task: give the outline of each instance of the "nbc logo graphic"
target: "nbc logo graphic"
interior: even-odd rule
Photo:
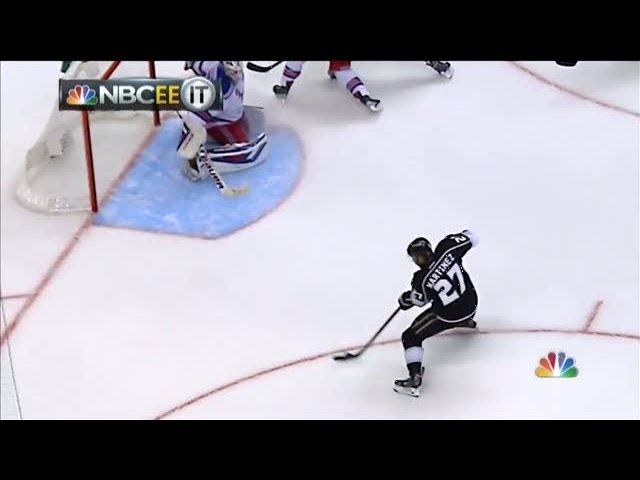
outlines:
[[[542,378],[572,378],[578,376],[578,369],[576,368],[574,359],[566,356],[565,352],[554,353],[556,352],[549,352],[546,358],[540,358],[539,365],[535,370],[536,376]]]
[[[97,105],[96,91],[92,89],[86,85],[77,85],[73,89],[68,90],[68,96],[65,102],[69,105]]]

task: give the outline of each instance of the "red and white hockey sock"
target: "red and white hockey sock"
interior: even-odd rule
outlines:
[[[302,61],[287,61],[281,78],[280,85],[285,86],[285,87],[293,83],[297,79],[301,72],[304,62]]]
[[[351,68],[347,68],[349,69],[345,69],[334,71],[336,78],[352,95],[357,96],[357,94],[364,96],[369,96],[369,92],[364,84],[357,75]]]

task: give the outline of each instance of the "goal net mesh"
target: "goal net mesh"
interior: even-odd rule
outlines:
[[[16,190],[17,197],[22,204],[32,210],[49,213],[60,213],[92,210],[97,211],[97,203],[91,201],[103,197],[113,183],[128,166],[158,120],[156,112],[91,112],[59,111],[57,99],[53,105],[47,122],[35,144],[28,150],[24,169],[18,179]],[[66,73],[60,76],[64,79],[100,79],[156,76],[154,62],[89,61],[85,62],[74,62]],[[83,114],[88,119],[83,127]]]

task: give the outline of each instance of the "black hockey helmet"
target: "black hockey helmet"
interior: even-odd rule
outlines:
[[[418,237],[409,244],[407,248],[407,254],[412,258],[415,263],[419,264],[424,263],[418,261],[421,255],[427,263],[430,262],[433,256],[433,252],[431,244],[426,238],[422,237]]]

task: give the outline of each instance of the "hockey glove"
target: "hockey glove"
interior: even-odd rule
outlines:
[[[408,310],[414,306],[414,304],[411,297],[411,291],[407,291],[403,293],[402,294],[398,300],[399,304],[399,305],[402,310]]]

